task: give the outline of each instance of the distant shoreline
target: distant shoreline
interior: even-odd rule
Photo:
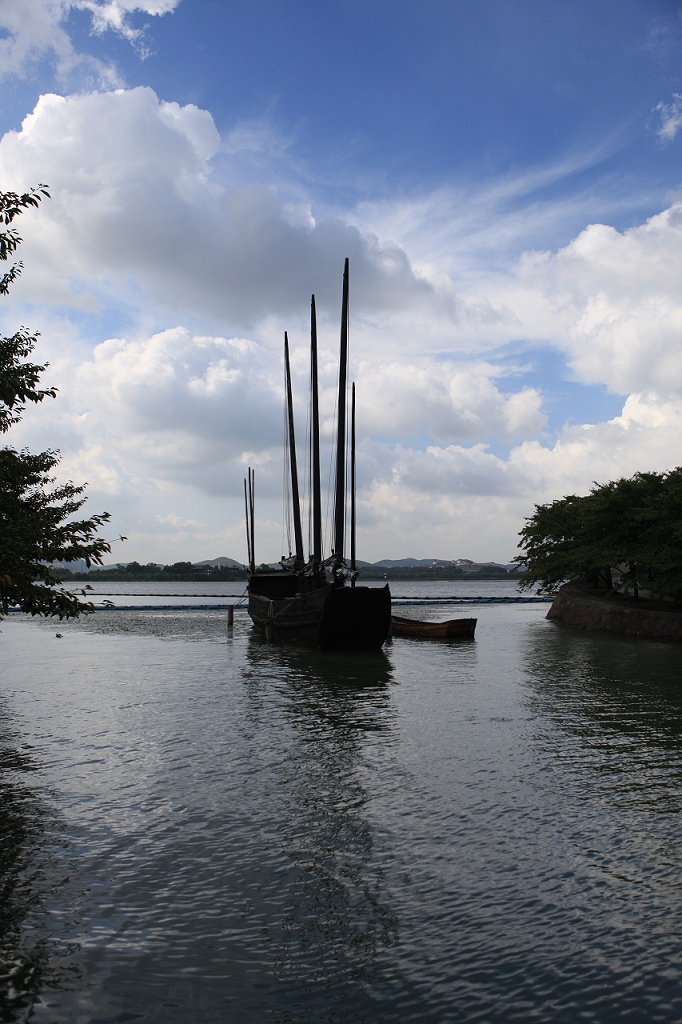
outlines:
[[[359,580],[368,582],[383,581],[389,582],[416,581],[502,581],[519,582],[521,571],[490,568],[468,572],[452,567],[390,567],[372,566],[359,569]],[[101,583],[110,582],[203,582],[245,581],[248,577],[247,570],[239,568],[222,568],[192,573],[172,573],[161,570],[128,572],[122,569],[94,569],[88,572],[60,574],[64,581]]]

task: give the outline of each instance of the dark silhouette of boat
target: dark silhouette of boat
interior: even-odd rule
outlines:
[[[473,639],[477,622],[477,618],[464,618],[439,621],[418,620],[394,615],[391,619],[391,631],[393,635],[413,638],[434,639]]]
[[[322,550],[322,518],[315,298],[311,302],[311,441],[312,545],[309,559],[304,557],[299,494],[288,339],[285,332],[285,371],[288,449],[295,552],[282,560],[282,569],[273,571],[257,571],[255,561],[254,471],[249,469],[245,490],[248,553],[249,557],[248,612],[255,626],[265,631],[296,642],[325,649],[379,649],[388,637],[391,619],[391,599],[388,585],[378,588],[357,585],[355,542],[355,385],[352,385],[350,464],[350,561],[345,558],[346,481],[347,463],[346,436],[346,400],[348,349],[348,300],[349,268],[347,258],[344,269],[337,416],[333,548],[331,555],[325,559]]]

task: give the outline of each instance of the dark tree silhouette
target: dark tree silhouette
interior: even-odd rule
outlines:
[[[74,518],[86,500],[83,496],[85,485],[77,486],[70,482],[58,486],[52,472],[59,462],[59,452],[50,450],[37,454],[4,445],[0,450],[0,613],[5,613],[14,605],[31,614],[69,618],[91,610],[93,605],[80,599],[85,595],[68,592],[50,567],[51,562],[84,559],[87,565],[102,563],[102,555],[110,550],[109,542],[97,536],[97,530],[110,518],[107,512],[80,520]],[[22,326],[13,336],[0,338],[0,433],[5,433],[20,420],[28,402],[35,404],[56,396],[56,388],[39,388],[40,378],[47,366],[28,362],[39,337]],[[22,239],[12,225],[17,216],[50,195],[45,186],[40,185],[26,193],[0,192],[0,260],[8,262],[17,249]],[[24,267],[20,261],[12,264],[0,279],[0,295],[5,295]]]
[[[646,472],[601,485],[595,484],[588,495],[581,497],[573,495],[537,507],[520,533],[522,554],[513,559],[525,569],[519,584],[525,588],[538,585],[551,590],[572,579],[581,579],[611,588],[612,569],[618,569],[620,585],[637,597],[641,586],[657,596],[682,598],[682,466],[665,473]]]

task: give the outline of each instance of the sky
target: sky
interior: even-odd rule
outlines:
[[[110,511],[111,562],[199,560],[224,555],[246,562],[243,480],[249,465],[256,471],[257,561],[277,561],[289,548],[283,525],[283,335],[289,332],[300,461],[306,432],[310,296],[318,308],[325,480],[334,415],[343,262],[350,258],[350,376],[357,388],[358,558],[369,561],[410,556],[508,562],[517,554],[518,533],[535,506],[638,471],[669,471],[682,461],[682,0],[370,0],[0,0],[0,190],[23,191],[44,182],[52,197],[18,219],[24,273],[0,304],[0,333],[10,336],[23,324],[40,333],[36,360],[49,363],[42,383],[59,387],[58,398],[31,409],[4,440],[18,448],[61,451],[60,479],[88,483],[86,513]]]

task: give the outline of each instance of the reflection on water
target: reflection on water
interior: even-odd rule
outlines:
[[[89,975],[103,978],[96,1009],[86,998],[79,1012],[102,1018],[144,1009],[153,1019],[182,1021],[234,1006],[238,1020],[260,1019],[263,1011],[280,1020],[333,1020],[347,997],[355,1004],[347,1019],[372,1017],[357,987],[377,983],[376,957],[393,941],[396,923],[373,850],[373,828],[364,811],[372,793],[365,755],[368,737],[390,734],[392,667],[387,655],[330,654],[264,642],[240,619],[230,631],[220,613],[101,614],[65,628],[65,639],[77,639],[85,632],[116,643],[94,672],[88,665],[80,686],[71,673],[70,648],[59,643],[57,653],[66,655],[61,675],[73,683],[63,709],[78,716],[77,756],[67,777],[78,792],[78,828],[82,835],[81,873],[86,885],[79,938]],[[171,656],[162,667],[128,645],[165,640]],[[66,1020],[79,1011],[63,993],[52,1001]],[[331,998],[328,1018],[319,1012]]]
[[[682,694],[679,647],[554,627],[528,632],[522,647],[528,706],[538,717],[534,739],[535,783],[545,801],[552,801],[557,832],[565,846],[573,880],[585,892],[593,892],[612,909],[610,923],[621,935],[619,959],[624,985],[655,989],[660,1003],[646,1012],[637,998],[620,996],[617,1012],[630,1012],[635,1019],[677,1020],[679,1000],[682,896]],[[591,945],[603,957],[607,921],[590,921]],[[637,980],[628,974],[631,963],[637,963]]]
[[[639,641],[635,639],[587,634],[561,628],[545,631],[542,644],[528,636],[523,653],[528,682],[534,694],[533,705],[564,729],[581,738],[585,748],[594,752],[599,771],[651,770],[658,761],[664,761],[666,778],[678,782],[677,770],[682,749],[682,692],[680,668],[681,649],[676,645]]]
[[[248,627],[245,611],[241,610],[235,617],[235,627],[227,627],[227,613],[221,610],[211,611],[167,610],[151,611],[117,610],[96,613],[86,617],[77,623],[67,623],[65,628],[113,636],[137,635],[165,640],[226,642],[233,639],[235,629],[241,636]]]
[[[241,612],[230,631],[222,612],[116,612],[65,625],[58,641],[51,626],[16,620],[3,633],[4,657],[12,683],[11,715],[21,708],[21,737],[5,744],[16,753],[29,741],[33,772],[12,768],[17,838],[7,868],[14,894],[14,950],[35,950],[35,968],[22,988],[37,1001],[16,1010],[43,1024],[78,1024],[139,1019],[146,1024],[222,1024],[226,1021],[397,1022],[664,1021],[682,1020],[681,874],[682,712],[677,669],[678,648],[576,634],[545,622],[543,608],[481,608],[475,644],[427,644],[398,639],[372,655],[309,650],[263,641]],[[44,866],[61,851],[69,836],[73,882],[53,887]],[[38,933],[63,943],[39,958]],[[83,971],[80,981],[65,972],[71,962]],[[30,642],[33,666],[21,656]],[[21,885],[33,877],[26,903]]]
[[[394,942],[398,924],[386,890],[384,874],[374,855],[373,828],[365,813],[370,798],[369,781],[363,769],[365,740],[370,733],[390,733],[393,715],[387,690],[393,676],[390,661],[381,651],[362,656],[355,652],[331,654],[279,644],[269,645],[254,637],[250,642],[244,675],[247,691],[247,714],[257,736],[267,735],[271,708],[271,687],[280,685],[279,729],[288,732],[288,742],[278,744],[277,779],[279,805],[272,838],[286,866],[286,887],[290,897],[282,910],[280,926],[268,936],[273,958],[273,972],[285,991],[296,993],[296,1020],[318,1020],[321,997],[340,1008],[349,998],[357,1015],[357,988],[379,983],[378,954]],[[318,993],[308,1012],[301,1007],[301,992]]]
[[[64,884],[65,868],[56,854],[55,846],[59,833],[59,824],[53,809],[45,800],[39,783],[40,766],[28,745],[23,743],[12,724],[12,716],[5,701],[0,701],[0,1021],[11,1022],[26,1019],[41,991],[59,978],[73,977],[74,967],[66,961],[70,952],[67,944],[60,943],[58,930],[45,931],[50,898]]]

